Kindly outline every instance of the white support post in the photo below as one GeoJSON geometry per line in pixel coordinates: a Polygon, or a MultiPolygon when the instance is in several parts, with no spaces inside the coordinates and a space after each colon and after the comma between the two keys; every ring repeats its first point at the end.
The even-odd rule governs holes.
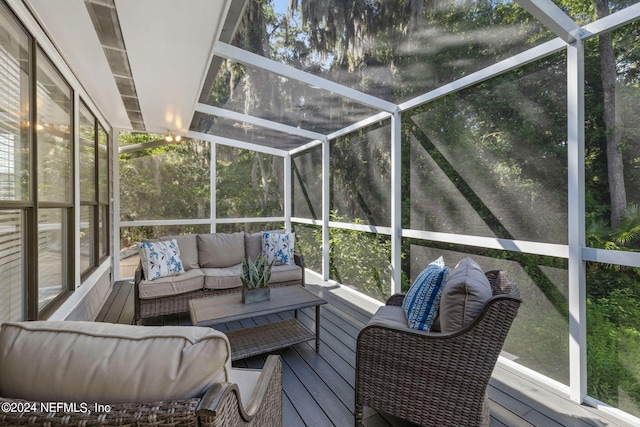
{"type": "Polygon", "coordinates": [[[322,276],[325,281],[330,279],[329,256],[329,231],[330,209],[330,140],[324,140],[322,147],[322,276]]]}
{"type": "Polygon", "coordinates": [[[81,268],[80,264],[81,256],[81,248],[80,239],[81,231],[80,198],[80,133],[79,129],[80,119],[80,99],[78,91],[74,91],[73,105],[74,105],[72,118],[73,122],[72,148],[73,156],[73,185],[74,189],[73,194],[73,212],[74,218],[73,222],[74,226],[74,262],[73,277],[69,278],[74,285],[75,290],[81,285],[81,268]]]}
{"type": "Polygon", "coordinates": [[[585,264],[582,253],[586,244],[585,229],[585,178],[584,155],[584,48],[581,40],[577,40],[574,44],[567,46],[567,91],[568,145],[568,233],[569,259],[568,263],[569,297],[569,330],[570,334],[569,353],[570,375],[570,399],[581,404],[587,393],[586,357],[586,277],[585,264]]]}
{"type": "Polygon", "coordinates": [[[113,275],[114,281],[118,281],[122,279],[120,276],[120,264],[121,260],[120,255],[120,229],[121,225],[120,200],[120,191],[119,160],[119,137],[120,129],[112,128],[111,132],[112,150],[112,166],[113,176],[112,180],[113,184],[113,221],[112,232],[114,237],[112,240],[113,275]]]}
{"type": "Polygon", "coordinates": [[[402,236],[401,201],[401,140],[402,136],[401,131],[401,112],[395,112],[391,118],[391,222],[391,294],[401,293],[401,240],[402,236]]]}
{"type": "Polygon", "coordinates": [[[285,228],[288,233],[292,231],[291,217],[292,219],[292,168],[291,161],[292,163],[291,155],[287,154],[283,159],[284,165],[284,208],[285,224],[285,228]]]}
{"type": "Polygon", "coordinates": [[[217,145],[214,141],[210,141],[211,146],[210,165],[210,186],[211,190],[210,195],[210,231],[214,234],[216,231],[217,220],[216,201],[216,178],[217,170],[216,149],[217,145]]]}

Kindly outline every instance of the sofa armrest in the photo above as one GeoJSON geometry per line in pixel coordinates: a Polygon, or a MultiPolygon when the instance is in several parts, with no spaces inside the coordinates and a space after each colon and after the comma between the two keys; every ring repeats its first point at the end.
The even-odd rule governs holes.
{"type": "Polygon", "coordinates": [[[134,285],[134,320],[136,324],[140,324],[140,318],[141,320],[140,311],[139,286],[141,281],[145,279],[144,270],[142,266],[142,262],[140,262],[135,272],[134,285]]]}
{"type": "Polygon", "coordinates": [[[250,423],[254,425],[282,426],[282,368],[280,356],[274,355],[269,355],[263,367],[251,397],[248,402],[242,402],[238,386],[234,383],[227,382],[214,384],[203,397],[196,412],[200,418],[213,425],[244,425],[250,423]]]}
{"type": "Polygon", "coordinates": [[[306,283],[305,278],[305,264],[304,259],[302,255],[296,254],[294,252],[294,260],[296,265],[300,266],[302,270],[301,285],[304,287],[306,283]]]}
{"type": "Polygon", "coordinates": [[[134,282],[136,285],[140,283],[141,281],[145,279],[144,270],[142,266],[142,262],[140,262],[135,272],[134,282]]]}

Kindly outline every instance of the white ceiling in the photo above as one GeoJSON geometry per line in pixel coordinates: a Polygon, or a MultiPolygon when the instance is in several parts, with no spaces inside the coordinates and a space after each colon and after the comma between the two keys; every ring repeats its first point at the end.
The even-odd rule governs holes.
{"type": "MultiPolygon", "coordinates": [[[[219,36],[229,8],[230,0],[115,0],[121,28],[146,128],[148,132],[164,133],[170,130],[184,134],[188,129],[204,80],[209,68],[213,47],[219,36]]],[[[131,129],[131,125],[121,97],[85,4],[84,0],[26,0],[89,95],[111,126],[124,129],[131,129]]]]}

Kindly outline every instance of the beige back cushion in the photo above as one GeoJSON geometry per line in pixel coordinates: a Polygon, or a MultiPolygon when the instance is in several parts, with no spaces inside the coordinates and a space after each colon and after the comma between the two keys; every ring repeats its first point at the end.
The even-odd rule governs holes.
{"type": "Polygon", "coordinates": [[[230,345],[225,335],[210,328],[175,326],[152,327],[90,322],[52,321],[3,323],[0,330],[0,395],[4,397],[40,401],[88,402],[105,403],[137,403],[200,397],[214,382],[231,381],[230,345]]]}
{"type": "Polygon", "coordinates": [[[184,269],[188,271],[188,270],[200,268],[198,256],[197,238],[195,234],[184,235],[174,236],[171,238],[176,239],[180,252],[181,259],[184,269]]]}
{"type": "Polygon", "coordinates": [[[180,252],[180,257],[185,271],[200,268],[198,257],[197,239],[195,234],[188,234],[186,235],[166,236],[150,239],[143,239],[142,242],[157,242],[175,239],[178,245],[180,252]]]}
{"type": "Polygon", "coordinates": [[[254,261],[262,251],[262,235],[261,231],[256,233],[249,233],[245,234],[245,248],[246,256],[254,261]]]}
{"type": "Polygon", "coordinates": [[[212,268],[229,267],[241,263],[245,255],[245,251],[244,232],[239,232],[235,233],[223,233],[197,234],[197,244],[198,248],[199,264],[201,268],[212,268]]]}
{"type": "Polygon", "coordinates": [[[487,300],[491,298],[492,292],[490,284],[481,267],[470,258],[465,258],[459,262],[451,273],[443,288],[440,302],[439,315],[440,328],[442,332],[453,332],[472,322],[481,312],[487,300]]]}

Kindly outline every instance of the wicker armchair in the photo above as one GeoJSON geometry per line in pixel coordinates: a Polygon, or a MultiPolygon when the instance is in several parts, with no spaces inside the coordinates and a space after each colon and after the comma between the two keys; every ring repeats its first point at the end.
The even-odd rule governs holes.
{"type": "MultiPolygon", "coordinates": [[[[362,426],[363,405],[424,426],[460,425],[464,426],[489,425],[489,409],[486,391],[488,383],[507,334],[520,306],[519,291],[504,272],[495,271],[485,273],[489,279],[494,295],[486,304],[481,314],[471,323],[454,333],[436,333],[386,326],[374,318],[360,333],[357,339],[355,393],[355,426],[362,426]]],[[[391,296],[386,305],[401,305],[404,295],[391,296]]]]}
{"type": "Polygon", "coordinates": [[[38,402],[0,397],[0,402],[6,410],[0,411],[0,426],[30,425],[35,426],[149,426],[177,427],[188,426],[216,427],[229,426],[282,426],[281,377],[281,361],[279,356],[270,355],[266,361],[252,397],[247,403],[242,401],[238,385],[234,383],[215,383],[202,398],[144,403],[133,403],[97,405],[91,402],[76,402],[66,408],[50,406],[51,411],[43,411],[42,403],[49,404],[53,402],[38,402]]]}
{"type": "Polygon", "coordinates": [[[184,327],[151,327],[63,321],[59,322],[4,323],[0,329],[0,426],[32,425],[37,426],[262,426],[282,426],[282,367],[279,355],[269,355],[261,370],[231,368],[229,342],[223,334],[206,328],[184,327]]]}

